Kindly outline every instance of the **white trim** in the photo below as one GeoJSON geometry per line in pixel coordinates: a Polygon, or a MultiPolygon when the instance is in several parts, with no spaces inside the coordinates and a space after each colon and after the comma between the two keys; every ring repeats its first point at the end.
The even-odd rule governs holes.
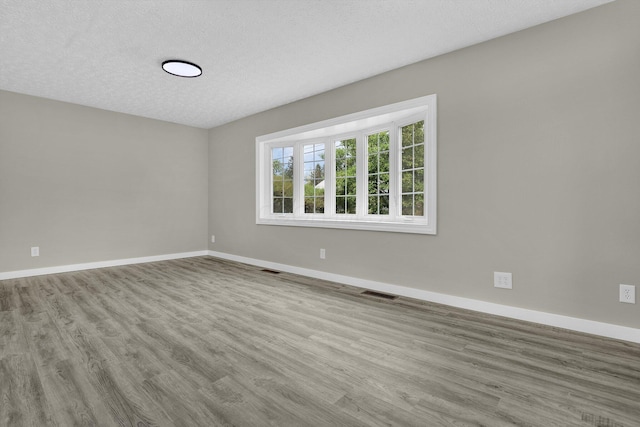
{"type": "Polygon", "coordinates": [[[18,278],[44,275],[85,270],[108,267],[127,265],[169,260],[201,256],[205,256],[210,253],[206,250],[201,251],[187,252],[143,257],[113,260],[85,263],[41,268],[35,269],[22,270],[5,272],[0,272],[0,280],[4,280],[18,278]]]}
{"type": "Polygon", "coordinates": [[[378,291],[466,309],[560,328],[632,342],[640,343],[640,329],[560,315],[556,314],[492,303],[484,301],[460,297],[364,279],[325,272],[225,253],[214,251],[207,251],[210,256],[257,266],[335,282],[378,291]]]}
{"type": "Polygon", "coordinates": [[[383,123],[393,122],[402,117],[423,111],[435,107],[436,95],[432,94],[409,100],[370,109],[301,126],[256,137],[256,143],[295,141],[345,134],[367,128],[376,127],[383,123]],[[353,128],[348,128],[344,123],[352,123],[353,128]]]}

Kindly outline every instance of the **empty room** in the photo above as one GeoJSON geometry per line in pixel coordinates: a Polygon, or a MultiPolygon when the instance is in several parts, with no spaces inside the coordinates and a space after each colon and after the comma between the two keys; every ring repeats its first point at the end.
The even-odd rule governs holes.
{"type": "Polygon", "coordinates": [[[640,186],[640,0],[50,0],[0,0],[0,426],[525,426],[640,427],[640,186]]]}

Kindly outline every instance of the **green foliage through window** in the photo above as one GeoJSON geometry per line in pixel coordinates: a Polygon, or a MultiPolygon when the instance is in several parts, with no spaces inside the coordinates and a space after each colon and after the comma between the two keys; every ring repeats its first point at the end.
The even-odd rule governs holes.
{"type": "Polygon", "coordinates": [[[401,177],[402,181],[401,188],[401,194],[402,198],[401,207],[401,214],[407,216],[424,216],[424,120],[401,127],[401,145],[402,149],[401,160],[401,177]]]}
{"type": "Polygon", "coordinates": [[[368,213],[376,215],[389,215],[389,190],[390,182],[389,177],[390,155],[389,132],[386,130],[378,133],[367,135],[368,159],[368,213]]]}
{"type": "Polygon", "coordinates": [[[304,201],[305,213],[324,213],[325,173],[325,144],[316,144],[304,145],[304,201]]]}
{"type": "Polygon", "coordinates": [[[356,214],[356,138],[335,141],[335,154],[336,176],[335,180],[336,194],[336,214],[356,214]]]}
{"type": "Polygon", "coordinates": [[[293,180],[294,166],[293,147],[279,147],[271,149],[272,155],[272,167],[273,171],[272,190],[273,204],[272,213],[293,213],[293,180]]]}

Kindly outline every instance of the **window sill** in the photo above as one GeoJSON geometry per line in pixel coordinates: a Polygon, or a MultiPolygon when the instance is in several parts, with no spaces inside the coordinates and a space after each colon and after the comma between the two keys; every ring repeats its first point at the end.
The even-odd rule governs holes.
{"type": "Polygon", "coordinates": [[[355,220],[338,218],[334,219],[293,218],[284,216],[280,217],[258,218],[255,224],[262,225],[289,226],[342,229],[363,230],[386,232],[406,233],[435,235],[436,231],[435,226],[430,225],[426,220],[418,221],[414,219],[409,220],[387,221],[377,219],[373,220],[365,220],[359,219],[355,220]]]}

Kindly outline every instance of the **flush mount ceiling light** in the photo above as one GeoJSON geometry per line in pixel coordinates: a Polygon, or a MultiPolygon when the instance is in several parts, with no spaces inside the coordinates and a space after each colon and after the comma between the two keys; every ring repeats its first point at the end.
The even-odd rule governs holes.
{"type": "Polygon", "coordinates": [[[202,69],[198,65],[185,61],[172,59],[174,60],[168,60],[163,62],[162,65],[163,70],[168,73],[176,76],[183,77],[191,78],[200,76],[202,73],[202,69]]]}

